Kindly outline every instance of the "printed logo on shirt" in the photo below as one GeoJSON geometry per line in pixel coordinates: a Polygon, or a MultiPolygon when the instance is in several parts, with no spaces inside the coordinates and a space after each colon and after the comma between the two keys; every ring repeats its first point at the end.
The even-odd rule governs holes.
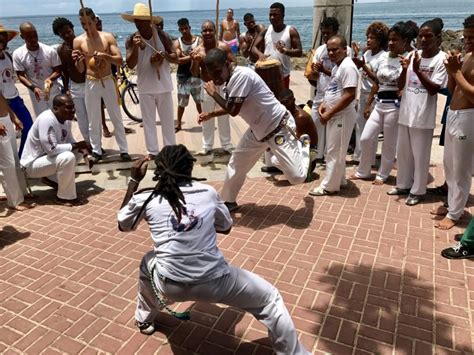
{"type": "Polygon", "coordinates": [[[278,146],[279,146],[283,145],[286,141],[286,139],[284,135],[276,135],[274,139],[275,144],[278,146]]]}
{"type": "Polygon", "coordinates": [[[169,216],[169,221],[174,231],[179,232],[186,232],[195,229],[200,229],[202,223],[202,219],[195,215],[195,211],[190,209],[189,211],[186,207],[182,207],[181,210],[182,217],[179,223],[174,213],[175,212],[171,212],[169,216]]]}
{"type": "Polygon", "coordinates": [[[465,135],[461,135],[457,137],[459,138],[457,139],[462,140],[467,140],[467,136],[465,135]]]}
{"type": "Polygon", "coordinates": [[[12,83],[13,81],[13,73],[11,69],[6,67],[4,71],[2,71],[1,75],[3,83],[12,83]]]}
{"type": "Polygon", "coordinates": [[[401,72],[401,68],[399,65],[398,67],[391,65],[385,65],[380,68],[377,74],[377,76],[380,82],[386,84],[396,85],[398,82],[399,77],[401,72]]]}
{"type": "MultiPolygon", "coordinates": [[[[408,83],[407,90],[415,94],[423,93],[427,93],[426,89],[419,79],[417,74],[412,70],[410,70],[409,73],[408,83]]],[[[424,74],[430,79],[434,71],[434,68],[425,66],[420,66],[420,72],[424,74]]]]}

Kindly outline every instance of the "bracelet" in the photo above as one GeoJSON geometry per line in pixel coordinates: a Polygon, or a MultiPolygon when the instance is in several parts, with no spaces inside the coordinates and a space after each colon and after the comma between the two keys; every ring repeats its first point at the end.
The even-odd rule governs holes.
{"type": "Polygon", "coordinates": [[[134,182],[138,184],[139,184],[139,181],[132,177],[130,177],[130,181],[134,182]]]}
{"type": "Polygon", "coordinates": [[[32,83],[32,84],[29,85],[28,88],[29,89],[32,91],[34,91],[37,86],[36,85],[32,83]]]}

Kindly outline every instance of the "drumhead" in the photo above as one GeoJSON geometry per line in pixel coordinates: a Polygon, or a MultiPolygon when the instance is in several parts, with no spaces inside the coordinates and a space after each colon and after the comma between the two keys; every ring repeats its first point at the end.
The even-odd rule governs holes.
{"type": "Polygon", "coordinates": [[[277,59],[275,59],[271,58],[273,59],[261,60],[257,61],[255,65],[257,69],[263,69],[281,65],[281,62],[277,59]]]}

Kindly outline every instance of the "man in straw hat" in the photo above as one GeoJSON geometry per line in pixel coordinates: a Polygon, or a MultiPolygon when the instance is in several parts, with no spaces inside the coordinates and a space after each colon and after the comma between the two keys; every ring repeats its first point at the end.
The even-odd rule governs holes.
{"type": "Polygon", "coordinates": [[[60,76],[61,72],[61,62],[56,50],[49,46],[39,42],[37,32],[35,27],[32,23],[26,22],[20,25],[20,34],[25,43],[24,45],[16,49],[13,53],[13,65],[20,82],[29,89],[30,98],[36,117],[42,112],[52,107],[52,99],[55,95],[61,93],[56,81],[60,76]]]}
{"type": "Polygon", "coordinates": [[[119,66],[122,64],[122,55],[115,39],[111,33],[98,31],[96,27],[96,16],[92,9],[86,7],[79,10],[80,21],[85,33],[75,38],[73,42],[73,51],[72,55],[77,69],[81,72],[86,71],[85,99],[89,120],[89,135],[95,161],[102,159],[103,151],[101,145],[102,132],[101,127],[101,98],[103,99],[115,130],[114,134],[120,151],[120,156],[123,161],[130,161],[131,157],[128,153],[128,146],[120,111],[118,90],[115,83],[111,69],[112,64],[119,66]]]}
{"type": "Polygon", "coordinates": [[[153,23],[160,22],[161,18],[157,16],[151,16],[149,7],[142,3],[136,3],[132,14],[125,13],[120,16],[127,21],[134,22],[138,31],[131,35],[126,42],[126,60],[129,68],[137,67],[137,82],[139,93],[140,108],[142,113],[146,147],[150,159],[154,159],[159,151],[156,123],[156,111],[158,113],[161,124],[163,142],[164,146],[176,144],[174,125],[173,104],[172,95],[173,87],[169,62],[177,60],[177,55],[173,51],[171,42],[168,37],[164,35],[163,31],[157,30],[153,23]]]}
{"type": "Polygon", "coordinates": [[[23,100],[20,96],[15,83],[13,61],[11,56],[7,51],[8,42],[14,38],[18,33],[16,31],[5,29],[0,23],[0,71],[1,81],[3,84],[3,97],[8,101],[9,106],[20,120],[23,126],[18,156],[21,156],[28,132],[33,123],[31,115],[25,105],[23,100]]]}

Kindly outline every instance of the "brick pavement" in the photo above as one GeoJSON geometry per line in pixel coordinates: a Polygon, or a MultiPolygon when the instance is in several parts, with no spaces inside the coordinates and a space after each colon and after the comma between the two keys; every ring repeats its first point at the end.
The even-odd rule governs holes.
{"type": "MultiPolygon", "coordinates": [[[[469,261],[447,261],[438,255],[461,229],[456,227],[448,232],[436,230],[428,210],[438,202],[434,197],[417,206],[409,208],[401,200],[385,195],[388,186],[378,187],[366,182],[351,183],[339,196],[316,198],[308,197],[306,192],[320,181],[290,187],[285,180],[256,178],[247,181],[238,200],[244,205],[235,215],[235,227],[229,236],[219,236],[219,245],[230,262],[258,273],[280,289],[305,345],[315,353],[356,354],[439,354],[472,353],[474,265],[469,261]]],[[[69,209],[52,205],[53,191],[44,191],[40,206],[26,213],[15,213],[1,221],[0,240],[0,353],[105,353],[212,354],[271,354],[264,327],[249,315],[220,305],[177,304],[178,310],[192,306],[192,319],[187,322],[180,322],[165,314],[160,315],[160,330],[150,337],[142,336],[133,325],[137,273],[140,258],[151,246],[146,224],[142,224],[138,231],[126,234],[117,231],[115,215],[124,194],[124,190],[108,190],[89,197],[88,205],[69,209]]],[[[435,166],[432,171],[438,183],[442,181],[441,166],[435,166]]],[[[222,183],[214,182],[218,189],[222,183]]]]}

